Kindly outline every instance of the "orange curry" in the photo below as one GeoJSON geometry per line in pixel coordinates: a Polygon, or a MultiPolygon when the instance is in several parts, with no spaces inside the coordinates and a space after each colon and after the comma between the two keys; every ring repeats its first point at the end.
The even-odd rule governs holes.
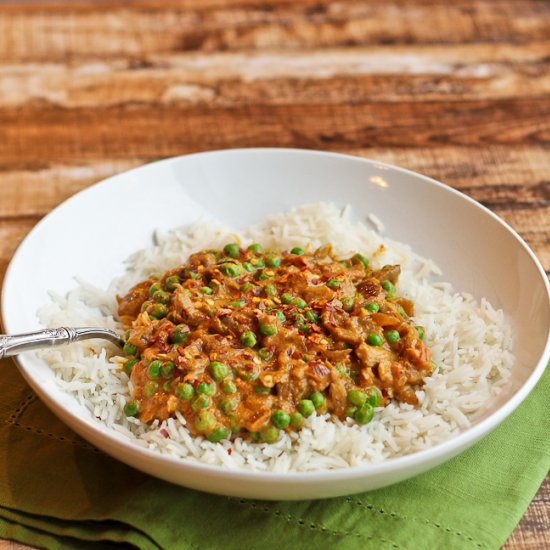
{"type": "Polygon", "coordinates": [[[214,441],[239,436],[269,443],[278,440],[281,430],[299,430],[309,415],[328,413],[340,419],[352,418],[357,424],[367,424],[373,417],[375,408],[386,405],[391,398],[412,404],[418,403],[415,391],[432,372],[430,352],[423,342],[424,328],[412,324],[413,303],[395,293],[400,267],[387,265],[378,270],[371,269],[368,260],[361,253],[343,261],[336,260],[329,244],[309,253],[298,247],[286,252],[265,251],[258,243],[245,249],[232,242],[221,250],[205,250],[192,255],[187,263],[169,271],[161,277],[148,279],[138,284],[119,300],[119,315],[127,327],[124,368],[133,382],[134,399],[125,406],[125,413],[147,423],[182,414],[190,431],[214,441]]]}

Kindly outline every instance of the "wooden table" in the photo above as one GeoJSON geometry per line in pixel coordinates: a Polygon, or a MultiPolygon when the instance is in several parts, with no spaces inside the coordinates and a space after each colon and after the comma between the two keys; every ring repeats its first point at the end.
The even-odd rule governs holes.
{"type": "MultiPolygon", "coordinates": [[[[505,0],[389,0],[328,2],[323,0],[142,0],[131,2],[113,1],[0,3],[0,280],[18,243],[43,215],[75,192],[107,176],[160,157],[210,149],[256,146],[287,146],[342,151],[394,163],[440,179],[485,204],[519,232],[550,271],[550,2],[505,0]]],[[[545,481],[505,548],[550,548],[550,481],[545,481]]],[[[0,548],[14,548],[14,544],[0,541],[0,548]]]]}

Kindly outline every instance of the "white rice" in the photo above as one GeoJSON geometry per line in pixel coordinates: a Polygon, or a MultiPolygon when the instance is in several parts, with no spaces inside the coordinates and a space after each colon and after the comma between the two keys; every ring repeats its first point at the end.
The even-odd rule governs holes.
{"type": "MultiPolygon", "coordinates": [[[[235,232],[219,223],[203,222],[165,234],[155,234],[155,245],[136,253],[128,260],[128,271],[103,291],[80,279],[77,287],[66,296],[52,294],[52,303],[40,309],[39,318],[44,325],[102,326],[123,330],[117,319],[115,294],[123,295],[131,286],[155,272],[162,272],[185,262],[190,253],[206,248],[219,248],[229,241],[238,240],[244,245],[259,241],[267,248],[286,249],[307,243],[310,250],[330,241],[338,255],[345,257],[359,250],[371,259],[374,267],[398,263],[403,268],[398,284],[399,293],[415,302],[415,323],[426,327],[426,341],[439,368],[418,393],[419,407],[393,401],[385,408],[376,409],[375,419],[365,426],[331,419],[326,415],[312,415],[300,432],[282,435],[276,444],[255,443],[241,439],[212,443],[189,434],[182,416],[149,426],[124,415],[123,407],[131,397],[131,384],[121,368],[116,348],[102,341],[81,343],[40,353],[55,372],[57,383],[88,410],[95,419],[137,444],[164,454],[227,468],[282,472],[343,468],[409,454],[445,441],[467,428],[486,408],[507,383],[513,362],[511,330],[502,312],[495,310],[485,298],[478,304],[471,296],[454,292],[449,284],[429,282],[441,273],[433,261],[418,257],[408,246],[382,237],[361,223],[352,221],[349,207],[341,211],[331,204],[313,204],[274,216],[240,233],[235,232]]],[[[371,216],[370,221],[380,228],[383,222],[371,216]]]]}

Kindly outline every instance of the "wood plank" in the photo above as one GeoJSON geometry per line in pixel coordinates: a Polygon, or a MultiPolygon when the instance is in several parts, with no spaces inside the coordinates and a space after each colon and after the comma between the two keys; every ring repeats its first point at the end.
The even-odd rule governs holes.
{"type": "Polygon", "coordinates": [[[0,220],[36,217],[43,216],[66,199],[90,185],[110,176],[132,168],[147,161],[132,161],[122,160],[116,161],[98,160],[91,163],[69,164],[63,165],[55,164],[34,169],[19,169],[2,171],[0,179],[0,195],[2,199],[0,206],[0,220]]]}
{"type": "Polygon", "coordinates": [[[242,1],[236,2],[163,2],[155,9],[154,2],[128,3],[116,2],[106,11],[102,3],[88,2],[1,6],[0,12],[0,59],[11,61],[52,60],[126,55],[139,57],[156,53],[199,50],[208,51],[278,48],[299,49],[372,44],[411,43],[521,42],[548,38],[550,33],[549,3],[532,0],[496,0],[492,2],[469,0],[425,2],[399,1],[354,2],[350,0],[337,2],[303,0],[263,3],[242,1]]]}
{"type": "Polygon", "coordinates": [[[530,550],[547,550],[550,546],[550,476],[548,476],[545,482],[541,487],[518,526],[514,531],[504,546],[502,550],[511,550],[515,549],[530,550]]]}
{"type": "Polygon", "coordinates": [[[97,109],[64,109],[53,107],[0,109],[0,164],[7,161],[62,160],[105,157],[128,158],[150,155],[153,150],[158,157],[208,149],[272,145],[339,150],[377,146],[396,147],[402,146],[419,147],[450,145],[485,147],[493,145],[542,145],[550,143],[550,97],[541,97],[536,100],[518,99],[487,101],[404,103],[397,104],[317,105],[254,105],[231,108],[197,106],[193,108],[135,105],[97,109]]]}
{"type": "Polygon", "coordinates": [[[422,102],[429,100],[468,100],[536,97],[550,92],[550,67],[547,62],[550,40],[522,45],[480,44],[433,46],[384,46],[297,52],[278,50],[258,52],[212,54],[206,57],[200,54],[176,54],[148,57],[140,62],[126,58],[116,58],[104,60],[43,63],[38,71],[35,63],[3,64],[0,68],[0,106],[22,106],[26,104],[53,105],[66,108],[120,106],[133,102],[161,104],[208,104],[212,106],[247,105],[251,103],[274,104],[297,103],[319,104],[374,101],[393,102],[397,101],[422,102]]]}

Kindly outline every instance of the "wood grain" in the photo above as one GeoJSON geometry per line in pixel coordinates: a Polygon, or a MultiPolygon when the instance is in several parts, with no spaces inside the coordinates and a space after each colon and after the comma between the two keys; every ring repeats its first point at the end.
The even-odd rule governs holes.
{"type": "Polygon", "coordinates": [[[413,0],[361,2],[352,0],[336,2],[309,0],[260,2],[256,1],[156,1],[145,2],[110,2],[107,10],[104,3],[83,2],[30,4],[24,7],[17,3],[2,5],[3,15],[0,21],[0,49],[5,60],[39,61],[96,56],[106,57],[114,55],[135,56],[178,51],[263,50],[280,47],[290,49],[310,49],[371,44],[418,43],[520,42],[548,38],[550,31],[549,7],[547,2],[510,0],[438,2],[413,0]]]}
{"type": "MultiPolygon", "coordinates": [[[[340,151],[393,163],[434,177],[478,200],[507,221],[526,240],[550,273],[550,2],[542,0],[373,0],[368,2],[352,0],[165,0],[103,1],[80,0],[68,2],[0,2],[0,281],[18,244],[39,219],[66,198],[105,177],[161,157],[217,148],[257,146],[288,146],[340,151]]],[[[550,483],[547,479],[504,548],[540,550],[550,548],[550,483]]],[[[2,550],[20,547],[0,541],[2,550]]]]}

